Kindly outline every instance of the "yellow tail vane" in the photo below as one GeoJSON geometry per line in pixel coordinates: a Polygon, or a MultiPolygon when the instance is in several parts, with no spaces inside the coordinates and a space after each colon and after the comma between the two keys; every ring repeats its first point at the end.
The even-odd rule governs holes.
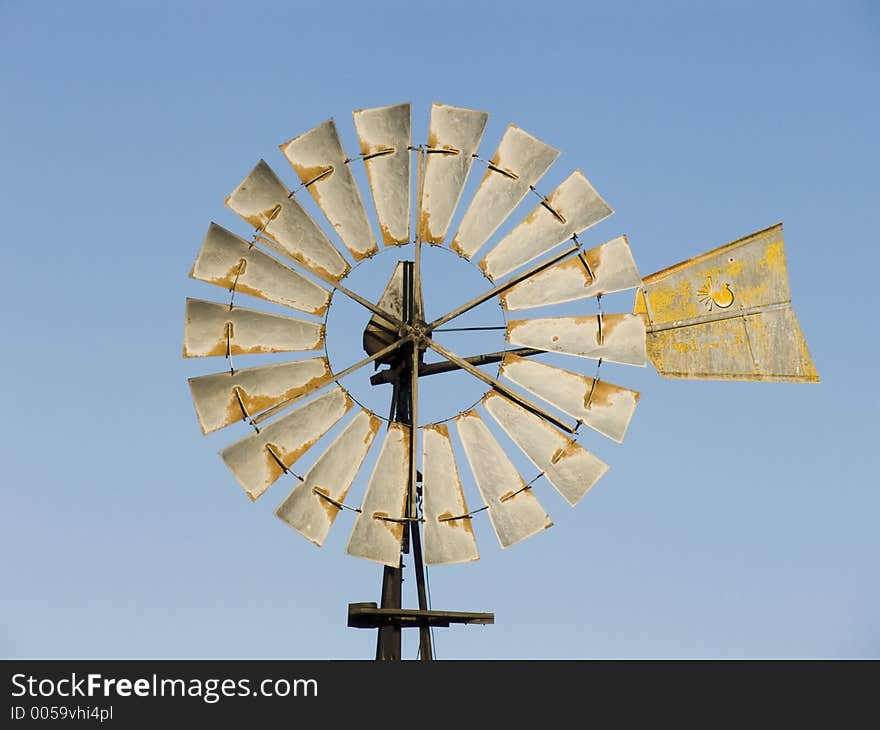
{"type": "Polygon", "coordinates": [[[642,316],[646,325],[648,357],[662,377],[691,379],[818,382],[819,378],[791,304],[781,223],[645,277],[636,295],[634,313],[642,316]]]}

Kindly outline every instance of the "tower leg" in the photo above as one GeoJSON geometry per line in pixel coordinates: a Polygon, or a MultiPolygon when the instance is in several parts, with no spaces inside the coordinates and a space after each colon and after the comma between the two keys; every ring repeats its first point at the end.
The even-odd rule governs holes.
{"type": "MultiPolygon", "coordinates": [[[[378,628],[378,633],[376,655],[376,660],[401,660],[401,628],[399,624],[386,624],[378,628]]],[[[381,600],[381,608],[401,609],[402,604],[402,568],[392,568],[385,565],[383,576],[381,600]]]]}

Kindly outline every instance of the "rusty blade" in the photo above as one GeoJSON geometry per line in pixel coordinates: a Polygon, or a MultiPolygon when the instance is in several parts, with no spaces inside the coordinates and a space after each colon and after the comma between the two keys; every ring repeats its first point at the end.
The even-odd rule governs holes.
{"type": "Polygon", "coordinates": [[[639,316],[627,314],[605,314],[598,315],[512,320],[508,322],[506,338],[509,343],[532,348],[618,363],[631,365],[644,366],[646,360],[645,325],[639,316]]]}
{"type": "Polygon", "coordinates": [[[408,103],[354,111],[353,116],[383,239],[384,245],[399,245],[409,243],[410,239],[411,167],[411,105],[408,103]]]}
{"type": "Polygon", "coordinates": [[[620,236],[612,240],[535,274],[500,295],[502,306],[508,310],[517,310],[566,302],[631,289],[641,285],[641,280],[625,236],[620,236]]]}
{"type": "Polygon", "coordinates": [[[341,254],[268,165],[262,159],[224,202],[229,208],[268,237],[267,244],[283,255],[299,263],[322,278],[336,282],[348,272],[350,267],[341,254]]]}
{"type": "Polygon", "coordinates": [[[197,357],[315,350],[322,346],[324,335],[324,324],[280,315],[270,314],[237,306],[230,309],[229,305],[187,298],[185,319],[183,357],[197,357]]]}
{"type": "Polygon", "coordinates": [[[215,223],[211,223],[190,275],[192,278],[293,308],[311,314],[323,316],[330,301],[330,292],[248,242],[215,223]]]}
{"type": "Polygon", "coordinates": [[[508,547],[550,527],[553,523],[479,415],[474,409],[455,417],[455,423],[477,486],[488,508],[491,523],[502,548],[508,547]]]}
{"type": "Polygon", "coordinates": [[[511,123],[506,131],[462,220],[451,244],[451,248],[467,259],[472,258],[528,193],[531,186],[537,182],[559,155],[559,151],[547,145],[511,123]]]}
{"type": "Polygon", "coordinates": [[[480,261],[479,266],[490,279],[494,280],[539,257],[564,241],[581,232],[611,215],[613,211],[596,191],[580,170],[576,170],[564,181],[480,261]]]}
{"type": "Polygon", "coordinates": [[[461,196],[488,119],[489,113],[436,103],[432,105],[422,194],[419,217],[419,236],[423,241],[439,244],[444,241],[453,215],[461,196]]]}
{"type": "Polygon", "coordinates": [[[593,429],[617,442],[622,442],[639,399],[638,392],[530,359],[510,354],[504,357],[499,374],[593,429]]]}
{"type": "Polygon", "coordinates": [[[190,378],[188,382],[202,431],[206,434],[247,418],[282,401],[293,402],[314,390],[325,382],[331,371],[326,357],[308,359],[237,370],[231,375],[229,371],[190,378]]]}
{"type": "Polygon", "coordinates": [[[445,424],[431,424],[423,428],[423,507],[425,523],[425,562],[430,565],[459,563],[477,560],[479,556],[471,520],[465,516],[468,511],[447,427],[445,424]]]}
{"type": "Polygon", "coordinates": [[[370,478],[361,508],[361,512],[355,521],[346,552],[352,555],[395,567],[400,565],[406,503],[409,480],[409,427],[392,421],[389,426],[379,455],[370,478]]]}
{"type": "Polygon", "coordinates": [[[791,304],[781,223],[645,277],[643,289],[637,293],[634,311],[645,319],[648,333],[648,354],[658,373],[665,377],[728,380],[818,382],[819,378],[791,304]]]}
{"type": "Polygon", "coordinates": [[[275,515],[319,547],[322,545],[344,501],[381,425],[381,420],[370,412],[362,409],[320,456],[304,477],[303,481],[293,489],[275,511],[275,515]]]}
{"type": "Polygon", "coordinates": [[[573,507],[608,470],[608,465],[575,442],[573,438],[568,438],[545,422],[514,403],[500,394],[489,392],[483,397],[483,405],[492,416],[535,466],[573,507]]]}
{"type": "Polygon", "coordinates": [[[267,489],[331,428],[352,407],[353,401],[340,387],[336,387],[265,426],[261,432],[252,434],[220,451],[222,458],[251,499],[255,500],[267,489]]]}
{"type": "Polygon", "coordinates": [[[281,145],[280,149],[294,168],[297,174],[353,257],[357,261],[377,253],[378,249],[362,200],[334,121],[330,119],[307,132],[281,145]]]}

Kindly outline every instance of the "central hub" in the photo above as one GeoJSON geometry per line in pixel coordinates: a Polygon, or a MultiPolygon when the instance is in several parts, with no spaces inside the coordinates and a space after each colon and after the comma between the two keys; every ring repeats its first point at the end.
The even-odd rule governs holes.
{"type": "Polygon", "coordinates": [[[409,327],[409,332],[417,344],[424,344],[425,340],[429,333],[425,322],[421,320],[414,323],[409,327]]]}
{"type": "MultiPolygon", "coordinates": [[[[374,357],[373,363],[346,377],[343,386],[357,402],[383,418],[388,415],[393,383],[411,369],[413,347],[419,351],[418,416],[420,424],[440,422],[470,408],[485,394],[486,385],[471,374],[456,368],[443,368],[446,359],[428,345],[432,341],[464,358],[505,349],[504,329],[505,321],[498,299],[494,298],[433,330],[427,325],[491,288],[492,284],[477,267],[445,247],[422,245],[420,266],[421,286],[415,283],[415,252],[410,247],[388,247],[352,270],[342,283],[397,321],[392,321],[339,293],[335,294],[328,316],[325,342],[332,369],[335,373],[367,357],[374,357]],[[411,341],[395,348],[391,347],[404,336],[411,341]]],[[[491,377],[497,377],[498,366],[484,365],[480,367],[491,377]]]]}

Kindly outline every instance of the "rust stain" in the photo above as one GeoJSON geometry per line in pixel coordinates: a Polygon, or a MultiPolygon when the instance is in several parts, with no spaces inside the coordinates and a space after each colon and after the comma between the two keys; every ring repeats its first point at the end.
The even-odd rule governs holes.
{"type": "Polygon", "coordinates": [[[558,464],[562,460],[578,453],[582,448],[573,440],[569,440],[564,447],[557,449],[553,454],[550,461],[551,466],[558,464]]]}
{"type": "Polygon", "coordinates": [[[380,228],[383,240],[383,244],[386,246],[399,246],[409,242],[408,241],[400,239],[393,235],[389,228],[386,224],[380,222],[380,228]]]}
{"type": "MultiPolygon", "coordinates": [[[[589,286],[596,280],[601,278],[601,271],[603,264],[603,248],[600,246],[584,252],[581,254],[586,261],[595,278],[593,281],[585,282],[584,286],[589,286]]],[[[563,262],[568,266],[580,264],[576,258],[571,261],[563,262]]],[[[583,273],[586,279],[588,275],[584,269],[583,273]]],[[[581,268],[583,271],[583,266],[581,263],[581,268]]]]}
{"type": "Polygon", "coordinates": [[[546,210],[545,206],[540,203],[523,219],[523,221],[516,227],[532,225],[541,213],[543,211],[548,215],[555,218],[550,212],[546,210]]]}
{"type": "Polygon", "coordinates": [[[596,382],[595,387],[592,386],[592,380],[590,379],[585,389],[583,400],[585,409],[589,401],[591,408],[609,408],[613,406],[618,397],[631,397],[636,403],[640,397],[638,392],[605,382],[600,380],[596,382]],[[590,398],[590,390],[592,389],[592,398],[590,398]]]}
{"type": "Polygon", "coordinates": [[[373,245],[363,251],[354,249],[348,245],[347,248],[357,263],[365,259],[369,258],[377,253],[379,249],[374,243],[373,245]]]}
{"type": "MultiPolygon", "coordinates": [[[[226,339],[225,334],[216,342],[218,343],[206,351],[196,352],[189,351],[184,344],[184,355],[188,357],[209,356],[226,356],[226,339]]],[[[232,354],[246,354],[242,351],[237,352],[233,343],[231,350],[232,350],[232,354]]]]}
{"type": "Polygon", "coordinates": [[[382,421],[379,417],[372,413],[369,414],[369,428],[364,440],[364,444],[369,444],[375,437],[381,427],[382,421]]]}
{"type": "MultiPolygon", "coordinates": [[[[300,444],[296,449],[289,450],[271,442],[265,442],[278,456],[282,463],[289,469],[321,436],[318,436],[300,444]]],[[[280,466],[268,449],[264,448],[263,451],[270,476],[270,484],[281,477],[284,473],[280,466]]]]}
{"type": "Polygon", "coordinates": [[[433,244],[442,244],[444,239],[443,235],[433,233],[430,228],[430,211],[423,207],[420,212],[419,228],[418,228],[421,239],[426,242],[433,244]]]}
{"type": "Polygon", "coordinates": [[[614,331],[625,321],[627,315],[613,314],[606,314],[602,316],[602,324],[603,336],[606,342],[612,336],[614,331]]]}
{"type": "MultiPolygon", "coordinates": [[[[315,498],[324,510],[328,517],[330,523],[332,524],[341,510],[338,506],[316,494],[315,493],[315,498]]],[[[315,485],[313,487],[313,491],[328,497],[332,498],[332,496],[327,488],[315,485]]]]}
{"type": "Polygon", "coordinates": [[[233,385],[229,392],[230,399],[227,405],[225,423],[229,424],[243,419],[244,415],[234,392],[237,387],[245,407],[250,415],[254,415],[284,400],[301,398],[319,387],[326,376],[326,373],[314,377],[305,383],[300,385],[291,387],[284,391],[273,395],[261,394],[250,394],[245,391],[244,387],[239,384],[233,385]]]}
{"type": "Polygon", "coordinates": [[[385,518],[389,517],[388,512],[378,511],[373,512],[373,516],[381,525],[387,529],[398,543],[402,542],[404,524],[402,523],[390,521],[380,518],[385,518]]]}
{"type": "Polygon", "coordinates": [[[452,512],[447,511],[437,515],[438,524],[442,526],[448,526],[455,529],[461,529],[473,535],[473,529],[472,520],[468,518],[450,519],[454,516],[452,512]]]}
{"type": "MultiPolygon", "coordinates": [[[[333,176],[332,174],[320,180],[315,179],[326,174],[328,170],[333,170],[333,165],[314,165],[310,166],[297,163],[291,163],[297,173],[302,183],[306,184],[314,180],[316,180],[315,184],[321,183],[333,176]]],[[[308,187],[311,192],[313,185],[308,187]]]]}

